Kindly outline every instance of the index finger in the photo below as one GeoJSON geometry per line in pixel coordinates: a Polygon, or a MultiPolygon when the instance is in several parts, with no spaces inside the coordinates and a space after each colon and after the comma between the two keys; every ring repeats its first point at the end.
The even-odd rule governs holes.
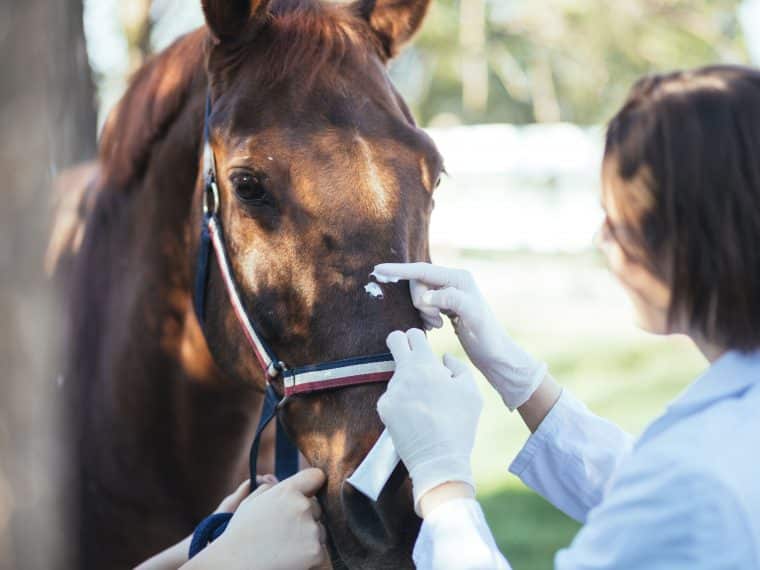
{"type": "Polygon", "coordinates": [[[322,470],[315,468],[309,468],[301,471],[290,477],[279,484],[283,487],[297,491],[307,497],[313,497],[325,483],[326,477],[322,470]]]}
{"type": "Polygon", "coordinates": [[[373,273],[379,282],[384,279],[391,280],[416,280],[434,287],[447,287],[451,286],[461,288],[465,285],[463,282],[461,271],[424,262],[416,262],[412,263],[385,263],[375,266],[373,273]]]}
{"type": "Polygon", "coordinates": [[[411,350],[407,336],[403,331],[394,331],[386,338],[386,343],[396,363],[399,363],[405,360],[411,354],[411,350]]]}

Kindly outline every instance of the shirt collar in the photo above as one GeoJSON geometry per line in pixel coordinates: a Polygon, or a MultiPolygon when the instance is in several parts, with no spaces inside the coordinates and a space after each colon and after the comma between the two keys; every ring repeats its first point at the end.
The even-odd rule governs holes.
{"type": "Polygon", "coordinates": [[[730,397],[745,391],[756,385],[760,387],[760,349],[752,352],[729,351],[714,361],[710,367],[678,396],[671,404],[668,409],[672,411],[681,411],[705,406],[718,400],[730,397]]]}

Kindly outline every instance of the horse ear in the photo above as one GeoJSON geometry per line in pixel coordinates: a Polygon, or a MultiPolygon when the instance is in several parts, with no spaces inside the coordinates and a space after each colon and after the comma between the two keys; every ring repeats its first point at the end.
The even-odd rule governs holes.
{"type": "Polygon", "coordinates": [[[356,13],[367,21],[372,29],[379,38],[388,59],[394,57],[405,43],[411,39],[421,26],[432,0],[356,0],[353,5],[356,13]]]}
{"type": "Polygon", "coordinates": [[[218,41],[223,43],[240,41],[248,38],[266,21],[270,0],[201,0],[202,7],[208,27],[218,41]]]}

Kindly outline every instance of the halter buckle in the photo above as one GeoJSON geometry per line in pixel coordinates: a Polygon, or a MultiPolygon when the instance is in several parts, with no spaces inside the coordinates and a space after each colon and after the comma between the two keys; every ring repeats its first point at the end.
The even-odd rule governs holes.
{"type": "Polygon", "coordinates": [[[220,201],[218,187],[213,177],[210,177],[206,184],[203,195],[203,211],[206,216],[215,215],[218,213],[220,201]],[[213,201],[209,205],[209,197],[213,201]]]}
{"type": "Polygon", "coordinates": [[[281,361],[271,361],[267,367],[266,372],[270,379],[274,379],[281,375],[286,369],[285,364],[281,361]]]}

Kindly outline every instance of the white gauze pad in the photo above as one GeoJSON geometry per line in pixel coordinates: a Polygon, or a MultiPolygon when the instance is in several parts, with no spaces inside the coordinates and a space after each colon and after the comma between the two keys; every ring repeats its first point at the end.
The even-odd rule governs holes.
{"type": "Polygon", "coordinates": [[[400,460],[388,431],[384,430],[370,451],[351,476],[347,480],[353,487],[372,500],[376,502],[387,482],[400,460]]]}

